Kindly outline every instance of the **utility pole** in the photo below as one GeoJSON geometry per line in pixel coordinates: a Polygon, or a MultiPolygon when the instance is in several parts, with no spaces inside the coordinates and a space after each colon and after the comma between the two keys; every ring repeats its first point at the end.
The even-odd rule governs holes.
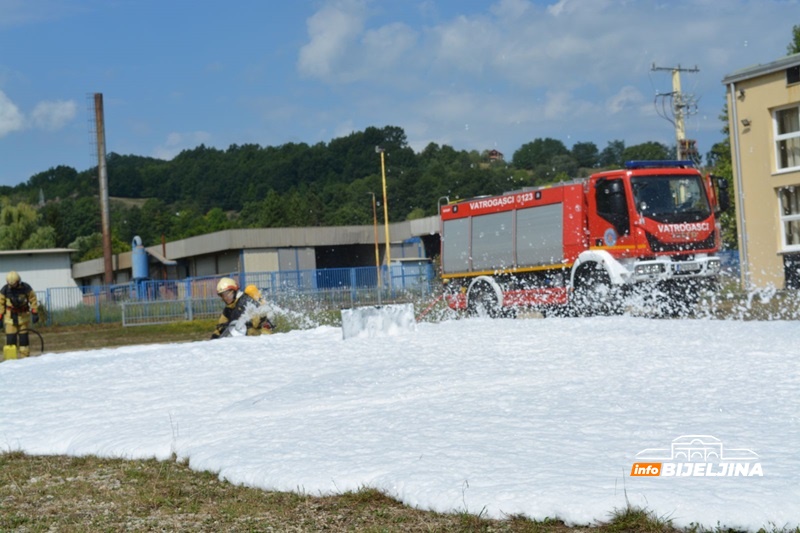
{"type": "Polygon", "coordinates": [[[385,232],[386,259],[388,275],[388,285],[391,292],[392,289],[392,281],[391,248],[389,225],[386,181],[385,166],[384,149],[376,145],[375,150],[380,154],[383,195],[384,220],[385,232]]]}
{"type": "Polygon", "coordinates": [[[376,263],[377,281],[379,305],[380,305],[380,291],[382,286],[379,248],[378,229],[377,220],[376,197],[374,191],[366,193],[372,195],[373,220],[374,234],[375,256],[376,263]]]}
{"type": "Polygon", "coordinates": [[[662,97],[662,107],[660,111],[656,105],[659,115],[671,122],[675,128],[678,160],[690,160],[697,161],[698,155],[695,140],[686,139],[685,126],[685,117],[697,112],[697,104],[694,95],[682,93],[680,74],[682,72],[695,73],[699,72],[698,67],[690,68],[683,68],[679,65],[675,67],[657,67],[654,62],[651,71],[672,71],[672,93],[656,94],[656,98],[662,97]],[[668,97],[671,101],[671,111],[672,119],[669,118],[664,105],[668,97]]]}

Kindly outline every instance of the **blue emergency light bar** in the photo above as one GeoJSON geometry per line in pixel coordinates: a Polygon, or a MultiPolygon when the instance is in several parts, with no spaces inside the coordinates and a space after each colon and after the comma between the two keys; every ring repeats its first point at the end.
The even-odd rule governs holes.
{"type": "Polygon", "coordinates": [[[625,162],[625,167],[628,169],[655,168],[663,168],[667,167],[676,168],[694,168],[694,162],[689,160],[636,160],[634,161],[629,161],[625,162]]]}

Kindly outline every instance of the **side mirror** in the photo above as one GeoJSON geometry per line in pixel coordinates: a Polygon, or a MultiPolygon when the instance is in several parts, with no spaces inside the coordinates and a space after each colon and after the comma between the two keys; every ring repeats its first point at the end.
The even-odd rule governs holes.
{"type": "Polygon", "coordinates": [[[730,208],[730,199],[727,180],[724,178],[712,175],[711,177],[717,188],[717,202],[720,213],[726,211],[730,208]]]}

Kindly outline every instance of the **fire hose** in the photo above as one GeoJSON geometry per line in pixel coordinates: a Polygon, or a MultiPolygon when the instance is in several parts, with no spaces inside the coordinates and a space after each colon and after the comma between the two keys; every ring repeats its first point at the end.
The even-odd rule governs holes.
{"type": "MultiPolygon", "coordinates": [[[[40,355],[44,353],[44,341],[42,335],[36,330],[28,328],[28,334],[34,334],[39,337],[40,341],[40,346],[41,352],[36,355],[40,355]]],[[[19,335],[17,335],[17,339],[16,346],[18,350],[19,348],[19,335]]],[[[0,360],[2,360],[2,357],[0,357],[0,360]]]]}

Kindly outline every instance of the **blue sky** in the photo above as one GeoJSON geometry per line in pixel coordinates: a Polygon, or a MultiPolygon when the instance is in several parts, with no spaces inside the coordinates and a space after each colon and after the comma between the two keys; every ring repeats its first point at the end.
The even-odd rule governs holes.
{"type": "Polygon", "coordinates": [[[247,0],[226,3],[201,0],[0,0],[0,185],[15,185],[46,169],[63,164],[83,171],[97,164],[91,132],[93,93],[103,93],[107,151],[168,159],[201,143],[225,150],[232,144],[280,145],[289,142],[321,143],[370,126],[398,126],[404,129],[410,145],[418,152],[431,142],[468,150],[498,149],[509,158],[521,145],[541,137],[553,137],[570,147],[576,142],[594,142],[600,150],[616,138],[631,145],[652,140],[674,145],[674,127],[657,113],[657,95],[671,91],[671,75],[650,67],[698,67],[700,72],[681,75],[683,92],[697,98],[697,112],[686,119],[687,136],[696,139],[702,154],[721,139],[719,115],[724,104],[723,77],[731,72],[785,56],[793,24],[800,24],[799,0],[637,0],[398,0],[298,0],[290,2],[247,0]]]}

